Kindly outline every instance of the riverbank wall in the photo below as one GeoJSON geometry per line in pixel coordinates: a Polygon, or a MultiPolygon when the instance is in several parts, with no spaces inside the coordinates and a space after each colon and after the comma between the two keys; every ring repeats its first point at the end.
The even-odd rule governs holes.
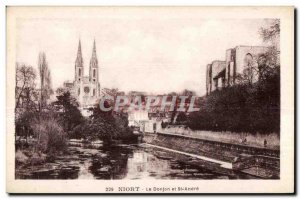
{"type": "Polygon", "coordinates": [[[272,175],[279,175],[280,161],[280,152],[279,150],[255,147],[244,145],[231,144],[222,142],[207,140],[186,136],[174,134],[160,133],[154,134],[145,134],[143,138],[144,142],[149,144],[167,148],[184,152],[197,155],[203,156],[231,163],[234,170],[240,170],[240,171],[255,167],[260,167],[272,171],[272,175]]]}

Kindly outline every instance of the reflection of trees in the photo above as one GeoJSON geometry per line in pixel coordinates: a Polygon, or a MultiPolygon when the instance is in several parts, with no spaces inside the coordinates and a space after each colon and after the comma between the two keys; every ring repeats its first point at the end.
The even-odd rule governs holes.
{"type": "Polygon", "coordinates": [[[147,168],[147,164],[146,166],[147,160],[147,154],[142,151],[135,151],[132,156],[128,160],[128,175],[129,177],[134,176],[140,176],[146,174],[147,168]]]}
{"type": "Polygon", "coordinates": [[[116,147],[112,147],[104,150],[104,153],[108,156],[106,157],[94,157],[93,160],[92,164],[89,169],[90,169],[92,174],[97,178],[102,179],[122,179],[126,176],[127,172],[127,162],[128,156],[131,152],[127,150],[124,148],[116,147]]]}

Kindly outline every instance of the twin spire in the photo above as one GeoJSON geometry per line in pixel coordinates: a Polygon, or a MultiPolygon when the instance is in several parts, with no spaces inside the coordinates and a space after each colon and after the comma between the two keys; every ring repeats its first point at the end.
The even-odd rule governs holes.
{"type": "MultiPolygon", "coordinates": [[[[90,62],[90,67],[98,67],[98,63],[96,49],[96,43],[94,38],[93,47],[92,54],[90,62]]],[[[83,67],[83,62],[81,46],[81,40],[79,39],[78,49],[77,54],[76,62],[75,63],[75,67],[83,67]]]]}
{"type": "Polygon", "coordinates": [[[75,67],[83,67],[83,61],[81,49],[81,42],[79,38],[79,42],[77,56],[75,64],[75,67]]]}
{"type": "Polygon", "coordinates": [[[93,48],[92,55],[90,62],[90,67],[98,67],[98,62],[96,52],[96,43],[94,38],[93,48]]]}

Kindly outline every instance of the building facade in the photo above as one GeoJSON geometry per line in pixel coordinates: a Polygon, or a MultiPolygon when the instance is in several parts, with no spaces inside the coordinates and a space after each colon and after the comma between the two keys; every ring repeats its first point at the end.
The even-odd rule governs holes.
{"type": "Polygon", "coordinates": [[[90,106],[94,106],[100,96],[100,90],[99,71],[97,55],[96,50],[96,45],[95,40],[93,44],[92,55],[89,64],[89,75],[87,76],[84,75],[84,63],[82,55],[81,46],[81,41],[79,40],[77,55],[75,62],[75,74],[74,81],[72,82],[65,82],[64,84],[64,88],[68,89],[72,95],[76,98],[79,104],[81,111],[87,110],[90,106]]]}

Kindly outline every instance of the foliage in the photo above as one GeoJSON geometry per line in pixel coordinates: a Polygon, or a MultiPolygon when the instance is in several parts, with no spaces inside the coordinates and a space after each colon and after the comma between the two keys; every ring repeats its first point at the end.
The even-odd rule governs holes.
{"type": "Polygon", "coordinates": [[[33,120],[37,115],[38,113],[35,111],[27,110],[20,113],[19,112],[18,118],[17,116],[15,121],[16,131],[16,136],[20,136],[25,137],[27,138],[28,136],[33,135],[33,133],[30,125],[33,120]]]}
{"type": "Polygon", "coordinates": [[[185,112],[179,112],[177,117],[176,120],[177,125],[178,124],[182,124],[186,122],[187,120],[187,116],[185,112]]]}
{"type": "Polygon", "coordinates": [[[251,86],[245,84],[237,85],[214,92],[200,102],[200,111],[195,113],[191,113],[188,118],[188,126],[193,129],[204,130],[230,131],[243,132],[251,132],[255,133],[257,132],[266,133],[275,132],[279,133],[280,129],[280,76],[278,71],[269,76],[263,81],[256,83],[251,86]]]}
{"type": "Polygon", "coordinates": [[[57,119],[57,116],[53,113],[41,113],[34,118],[30,125],[31,129],[33,130],[34,136],[36,139],[35,150],[45,153],[55,154],[55,153],[64,151],[66,149],[67,143],[67,136],[63,128],[57,119]]]}
{"type": "MultiPolygon", "coordinates": [[[[174,109],[172,112],[171,117],[171,122],[169,123],[173,124],[178,121],[178,119],[176,117],[177,116],[180,114],[180,112],[178,113],[177,109],[179,108],[181,101],[180,97],[178,96],[187,96],[187,100],[186,98],[185,101],[186,103],[190,102],[191,98],[197,94],[194,91],[186,89],[185,88],[182,92],[178,93],[173,92],[168,94],[168,95],[171,99],[173,96],[177,96],[175,104],[174,109]],[[176,118],[176,122],[175,119],[175,118],[176,118]]],[[[182,117],[185,117],[181,114],[183,113],[181,113],[179,120],[183,119],[184,120],[186,120],[182,117]]],[[[182,122],[181,120],[180,122],[182,122]]]]}
{"type": "Polygon", "coordinates": [[[56,109],[59,113],[59,121],[63,124],[64,130],[68,132],[72,130],[74,128],[79,125],[81,125],[84,120],[82,115],[78,108],[78,104],[75,98],[71,96],[70,92],[68,91],[64,92],[61,93],[61,94],[57,96],[57,101],[53,102],[53,104],[56,108],[56,109]]]}
{"type": "Polygon", "coordinates": [[[277,19],[275,20],[274,20],[270,26],[266,28],[262,27],[261,27],[259,32],[264,42],[272,41],[276,38],[277,38],[278,35],[280,35],[280,21],[281,20],[277,19]]]}
{"type": "Polygon", "coordinates": [[[132,140],[136,138],[132,130],[128,126],[128,120],[126,115],[124,114],[117,115],[112,112],[101,111],[101,110],[98,106],[90,109],[93,113],[84,123],[82,126],[79,126],[74,129],[74,135],[77,137],[83,138],[91,141],[99,139],[104,141],[105,143],[109,143],[113,140],[132,140]]]}
{"type": "Polygon", "coordinates": [[[16,152],[15,157],[16,163],[17,165],[24,164],[28,161],[28,157],[20,150],[19,150],[17,151],[16,152]]]}
{"type": "Polygon", "coordinates": [[[166,122],[162,121],[161,124],[161,128],[164,129],[168,126],[168,122],[166,122]]]}

